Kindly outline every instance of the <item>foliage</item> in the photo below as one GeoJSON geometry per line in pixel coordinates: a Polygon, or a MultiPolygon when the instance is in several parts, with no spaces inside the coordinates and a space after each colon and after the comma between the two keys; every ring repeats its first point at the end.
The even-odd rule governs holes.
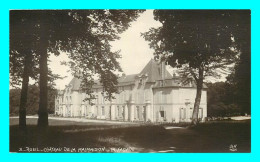
{"type": "MultiPolygon", "coordinates": [[[[29,85],[28,92],[28,98],[26,106],[26,110],[27,115],[36,115],[38,111],[39,105],[39,87],[36,85],[29,85]]],[[[21,89],[17,88],[18,89],[10,89],[9,94],[9,106],[10,110],[9,111],[10,115],[18,115],[19,111],[19,107],[20,99],[21,89]]],[[[55,98],[57,91],[56,89],[51,89],[53,88],[49,87],[49,91],[48,96],[49,100],[48,105],[48,113],[53,114],[55,110],[55,98]]]]}
{"type": "MultiPolygon", "coordinates": [[[[48,112],[47,114],[48,98],[47,82],[48,76],[48,56],[51,54],[59,55],[60,51],[70,53],[70,57],[73,61],[73,71],[76,72],[79,67],[82,72],[83,84],[82,88],[87,94],[91,94],[91,88],[94,83],[93,80],[93,71],[100,75],[100,80],[104,87],[104,91],[108,93],[108,97],[111,98],[113,92],[116,91],[115,85],[117,77],[114,73],[115,70],[121,70],[116,60],[118,57],[118,52],[111,52],[109,42],[119,38],[118,35],[128,28],[130,22],[136,19],[141,11],[135,10],[14,10],[10,12],[11,40],[10,45],[15,48],[14,53],[23,53],[25,49],[28,49],[26,53],[36,53],[36,58],[39,58],[39,81],[40,92],[39,109],[38,113],[39,115],[38,126],[42,126],[44,127],[48,125],[48,112]],[[28,41],[24,38],[28,38],[29,45],[25,43],[28,41]],[[16,42],[16,37],[18,38],[16,42]]],[[[28,72],[23,79],[25,87],[22,92],[25,93],[28,85],[28,72]]],[[[30,61],[34,62],[34,59],[25,59],[24,64],[20,62],[15,64],[24,65],[30,61]]],[[[26,102],[26,97],[20,101],[26,102]]]]}
{"type": "Polygon", "coordinates": [[[233,27],[235,29],[233,33],[235,42],[236,42],[236,47],[238,50],[240,54],[239,58],[236,62],[233,73],[232,73],[228,76],[227,81],[234,86],[235,96],[236,100],[236,104],[242,109],[243,113],[251,114],[251,14],[250,10],[239,10],[235,16],[234,17],[235,22],[237,22],[237,25],[233,27]]]}
{"type": "Polygon", "coordinates": [[[167,63],[174,67],[178,67],[184,76],[183,78],[194,78],[196,81],[199,77],[199,69],[203,69],[203,79],[207,76],[218,76],[215,70],[221,68],[226,70],[226,66],[233,62],[234,56],[234,50],[232,50],[234,43],[232,39],[231,27],[227,25],[231,18],[229,14],[230,11],[220,10],[216,11],[200,10],[155,10],[154,13],[155,19],[161,22],[162,26],[158,28],[153,28],[148,32],[143,34],[144,38],[150,42],[150,47],[155,48],[155,57],[158,59],[166,59],[167,63]]]}
{"type": "MultiPolygon", "coordinates": [[[[83,36],[73,41],[70,40],[70,43],[66,45],[65,51],[69,52],[69,58],[72,60],[66,64],[72,68],[73,74],[82,79],[81,86],[82,91],[86,92],[88,96],[87,100],[91,100],[95,97],[92,94],[92,86],[95,84],[93,76],[97,75],[99,77],[99,81],[103,86],[103,91],[104,95],[107,99],[111,99],[113,97],[113,93],[118,92],[116,87],[118,76],[115,74],[122,71],[117,59],[120,58],[119,51],[111,52],[111,46],[109,43],[114,40],[119,38],[118,35],[124,31],[130,26],[130,22],[135,20],[142,11],[130,10],[97,10],[93,11],[88,11],[86,17],[86,26],[89,26],[87,32],[85,29],[84,33],[78,35],[83,36]],[[80,72],[80,75],[76,75],[80,72]]],[[[78,17],[84,17],[84,12],[77,12],[78,17]]]]}
{"type": "Polygon", "coordinates": [[[157,59],[166,60],[167,63],[172,66],[180,69],[181,78],[185,78],[184,83],[185,81],[196,80],[197,91],[192,118],[193,124],[198,123],[198,110],[200,103],[202,86],[205,77],[209,76],[218,77],[218,70],[227,71],[228,67],[235,61],[239,46],[236,44],[238,39],[236,33],[239,31],[241,22],[237,21],[238,14],[246,15],[249,13],[229,10],[155,10],[154,15],[155,19],[161,22],[162,26],[158,28],[153,28],[143,34],[145,39],[150,42],[150,46],[155,50],[155,56],[157,59]]]}
{"type": "MultiPolygon", "coordinates": [[[[32,10],[28,11],[11,11],[12,22],[11,23],[14,30],[12,30],[13,35],[17,38],[17,33],[22,33],[19,40],[24,40],[24,37],[29,38],[35,42],[34,45],[29,47],[31,50],[35,49],[37,53],[40,38],[48,39],[48,52],[57,55],[62,51],[69,53],[69,58],[73,59],[69,64],[72,69],[74,74],[81,69],[83,82],[82,88],[89,94],[91,93],[91,87],[94,83],[93,76],[95,72],[100,75],[100,81],[104,87],[104,92],[107,92],[108,97],[111,98],[111,94],[116,91],[115,85],[117,84],[117,75],[115,75],[115,71],[122,71],[117,61],[120,56],[119,51],[115,52],[111,52],[110,46],[109,42],[119,38],[118,35],[124,31],[130,26],[130,22],[135,20],[138,16],[139,13],[144,12],[141,10],[32,10]],[[21,27],[17,28],[19,24],[21,27]]],[[[13,46],[17,47],[17,41],[13,41],[13,46]]],[[[17,58],[11,57],[11,60],[17,60],[17,58]]],[[[26,47],[20,47],[22,51],[26,47]]],[[[20,62],[20,68],[23,63],[20,62]]],[[[12,36],[11,40],[15,40],[12,36]]]]}
{"type": "Polygon", "coordinates": [[[209,117],[230,116],[241,115],[242,110],[241,109],[237,103],[235,95],[234,86],[231,84],[227,82],[217,82],[215,83],[207,83],[208,88],[207,91],[207,107],[208,113],[207,113],[209,117]]]}

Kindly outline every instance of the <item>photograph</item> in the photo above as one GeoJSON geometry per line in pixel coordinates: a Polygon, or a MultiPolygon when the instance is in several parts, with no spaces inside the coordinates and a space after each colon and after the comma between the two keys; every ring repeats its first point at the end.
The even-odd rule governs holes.
{"type": "Polygon", "coordinates": [[[159,153],[251,153],[251,9],[114,9],[9,9],[9,153],[159,153]]]}

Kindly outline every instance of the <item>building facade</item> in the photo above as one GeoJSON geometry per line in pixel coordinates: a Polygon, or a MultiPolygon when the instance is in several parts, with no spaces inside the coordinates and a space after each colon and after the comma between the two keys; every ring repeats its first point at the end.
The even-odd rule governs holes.
{"type": "MultiPolygon", "coordinates": [[[[95,97],[94,105],[90,105],[87,101],[84,101],[86,94],[80,91],[80,78],[74,77],[64,90],[58,92],[55,101],[55,114],[64,117],[80,117],[96,119],[116,120],[125,121],[163,122],[190,122],[191,120],[196,93],[196,86],[192,81],[188,84],[184,85],[181,83],[180,78],[171,75],[166,69],[164,63],[158,63],[152,59],[139,74],[128,75],[120,77],[118,81],[118,86],[119,92],[112,101],[107,101],[102,94],[102,85],[98,84],[94,85],[93,89],[95,97]]],[[[199,117],[203,122],[207,114],[207,87],[204,85],[203,87],[199,112],[199,117]]]]}

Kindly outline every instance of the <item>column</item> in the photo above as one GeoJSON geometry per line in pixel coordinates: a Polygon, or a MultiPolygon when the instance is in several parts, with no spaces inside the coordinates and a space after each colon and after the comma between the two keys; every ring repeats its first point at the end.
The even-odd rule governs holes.
{"type": "Polygon", "coordinates": [[[66,106],[62,105],[62,115],[60,116],[64,117],[65,111],[65,107],[66,106]]]}
{"type": "Polygon", "coordinates": [[[90,118],[94,118],[92,117],[96,116],[95,111],[95,106],[93,104],[90,109],[91,114],[90,112],[90,118]]]}
{"type": "Polygon", "coordinates": [[[130,121],[134,121],[134,112],[135,110],[134,109],[135,107],[133,99],[131,102],[130,100],[130,106],[129,104],[130,108],[130,112],[129,113],[130,117],[130,121]]]}
{"type": "Polygon", "coordinates": [[[73,117],[74,113],[74,110],[72,105],[69,106],[70,112],[70,117],[73,117]]]}
{"type": "Polygon", "coordinates": [[[146,122],[150,120],[151,121],[152,121],[151,117],[152,119],[151,112],[151,104],[150,100],[147,100],[146,103],[145,114],[146,112],[145,117],[146,117],[145,120],[146,122]]]}
{"type": "Polygon", "coordinates": [[[124,121],[128,121],[128,106],[126,104],[124,107],[124,121]]]}
{"type": "Polygon", "coordinates": [[[99,106],[95,106],[96,116],[98,119],[99,115],[99,106]]]}
{"type": "Polygon", "coordinates": [[[85,109],[85,105],[82,105],[81,109],[82,113],[81,116],[85,116],[85,112],[86,114],[85,109]]]}
{"type": "Polygon", "coordinates": [[[111,109],[110,112],[111,110],[110,115],[111,120],[115,120],[115,106],[113,102],[111,102],[111,109]]]}
{"type": "Polygon", "coordinates": [[[84,105],[84,113],[85,111],[84,117],[88,116],[87,115],[87,107],[88,106],[84,105]]]}

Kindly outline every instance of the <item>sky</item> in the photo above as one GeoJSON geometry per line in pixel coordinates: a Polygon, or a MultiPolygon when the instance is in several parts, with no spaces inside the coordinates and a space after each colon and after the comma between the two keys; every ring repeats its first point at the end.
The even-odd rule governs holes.
{"type": "MultiPolygon", "coordinates": [[[[130,27],[125,32],[120,35],[120,39],[111,43],[113,51],[121,50],[121,54],[122,58],[118,60],[122,68],[123,72],[127,75],[140,73],[146,64],[153,58],[153,54],[154,50],[150,48],[147,41],[146,42],[142,36],[141,38],[141,33],[147,32],[151,27],[157,27],[162,26],[160,22],[154,20],[153,15],[153,10],[147,10],[141,14],[139,18],[136,21],[132,22],[130,27]]],[[[65,87],[71,80],[73,78],[70,72],[68,72],[70,69],[64,65],[59,64],[62,61],[68,61],[69,59],[65,53],[61,53],[61,55],[57,57],[53,55],[50,56],[49,69],[50,67],[54,74],[58,74],[61,76],[67,78],[56,80],[56,88],[61,90],[65,88],[65,87]]],[[[208,82],[209,81],[213,82],[220,81],[225,81],[225,76],[223,76],[219,79],[213,78],[209,78],[208,82]]],[[[167,69],[171,74],[175,70],[168,66],[167,69]]]]}

